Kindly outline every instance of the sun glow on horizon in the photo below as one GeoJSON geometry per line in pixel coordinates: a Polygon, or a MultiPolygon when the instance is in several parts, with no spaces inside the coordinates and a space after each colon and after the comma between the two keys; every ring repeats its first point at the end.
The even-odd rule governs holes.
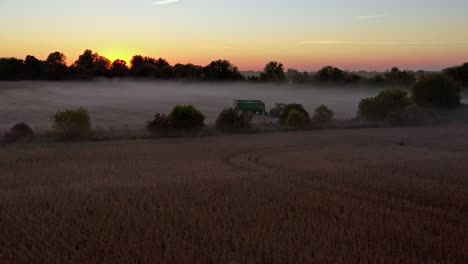
{"type": "Polygon", "coordinates": [[[134,54],[165,59],[172,65],[179,63],[191,63],[204,66],[217,59],[228,59],[242,70],[260,70],[271,60],[280,61],[287,67],[303,70],[316,70],[322,66],[333,65],[352,70],[384,70],[395,66],[412,69],[439,70],[468,60],[468,34],[462,29],[468,27],[468,0],[451,0],[450,4],[440,1],[428,0],[422,5],[417,0],[388,2],[364,0],[357,6],[354,1],[299,0],[281,1],[249,1],[245,0],[231,1],[211,1],[206,0],[188,1],[163,0],[143,1],[93,1],[89,0],[71,1],[44,0],[40,1],[0,1],[0,24],[5,25],[0,33],[1,44],[0,57],[15,57],[23,59],[29,54],[45,60],[51,52],[59,51],[67,55],[67,64],[71,65],[86,48],[113,61],[117,59],[126,61],[128,66],[134,54]]]}
{"type": "Polygon", "coordinates": [[[122,48],[123,49],[116,49],[113,48],[109,49],[104,49],[100,52],[101,51],[94,51],[96,52],[100,55],[107,58],[108,59],[112,62],[116,60],[122,60],[126,62],[128,67],[129,65],[130,67],[130,63],[133,56],[138,54],[134,54],[122,48]]]}

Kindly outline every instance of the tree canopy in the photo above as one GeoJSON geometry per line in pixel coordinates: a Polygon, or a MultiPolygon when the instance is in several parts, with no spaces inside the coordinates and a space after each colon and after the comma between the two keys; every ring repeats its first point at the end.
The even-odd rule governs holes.
{"type": "Polygon", "coordinates": [[[267,64],[264,69],[260,76],[260,79],[266,81],[285,81],[286,79],[284,68],[283,64],[275,61],[272,61],[267,64]]]}
{"type": "Polygon", "coordinates": [[[204,77],[206,80],[219,81],[236,81],[244,79],[243,75],[239,71],[237,67],[232,64],[227,60],[218,60],[210,63],[208,66],[204,67],[204,77]]]}
{"type": "Polygon", "coordinates": [[[468,87],[468,62],[462,65],[449,68],[443,70],[444,73],[449,76],[460,84],[465,87],[468,87]]]}
{"type": "MultiPolygon", "coordinates": [[[[396,85],[409,86],[423,79],[425,75],[422,71],[416,72],[408,70],[401,70],[395,67],[385,72],[376,74],[364,74],[345,71],[336,67],[328,66],[322,68],[316,72],[302,72],[295,69],[288,69],[285,73],[285,68],[282,63],[275,61],[268,62],[261,72],[250,71],[243,74],[250,74],[246,78],[233,63],[227,60],[215,60],[204,66],[189,63],[185,64],[180,63],[173,65],[163,58],[135,55],[128,64],[123,60],[119,59],[112,61],[87,48],[71,65],[67,67],[67,58],[63,53],[56,51],[49,54],[45,60],[41,60],[31,55],[26,56],[25,60],[14,58],[0,58],[0,80],[54,80],[108,78],[123,78],[127,77],[169,80],[214,81],[233,81],[270,82],[311,83],[352,84],[357,83],[373,85],[396,85]]],[[[449,76],[461,85],[468,86],[468,63],[443,70],[445,75],[449,76]]]]}

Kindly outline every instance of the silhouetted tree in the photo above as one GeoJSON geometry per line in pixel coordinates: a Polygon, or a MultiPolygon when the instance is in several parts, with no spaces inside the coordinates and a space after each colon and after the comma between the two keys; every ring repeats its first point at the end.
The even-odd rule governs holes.
{"type": "Polygon", "coordinates": [[[280,63],[275,61],[272,61],[266,65],[263,71],[260,76],[260,79],[266,81],[285,81],[286,77],[284,72],[284,68],[283,64],[280,63]]]}
{"type": "Polygon", "coordinates": [[[129,75],[129,69],[126,62],[123,60],[116,59],[112,64],[110,70],[110,75],[113,77],[125,77],[129,75]]]}
{"type": "Polygon", "coordinates": [[[52,65],[66,65],[66,57],[63,53],[56,51],[56,52],[49,54],[48,58],[47,58],[46,62],[52,65]]]}
{"type": "Polygon", "coordinates": [[[338,68],[330,66],[326,66],[318,71],[315,76],[318,81],[327,82],[340,82],[345,80],[345,72],[338,68]]]}
{"type": "Polygon", "coordinates": [[[44,69],[43,62],[38,59],[34,56],[28,55],[25,60],[24,63],[24,77],[29,80],[37,80],[41,78],[41,74],[43,67],[44,69]]]}
{"type": "Polygon", "coordinates": [[[434,74],[426,77],[421,80],[414,85],[412,89],[412,98],[415,103],[422,106],[437,107],[454,107],[460,105],[462,96],[462,90],[460,84],[455,81],[450,77],[444,74],[434,74]]]}
{"type": "Polygon", "coordinates": [[[96,60],[99,55],[91,50],[87,49],[88,50],[85,50],[83,54],[79,56],[78,60],[76,60],[74,64],[76,67],[80,67],[85,69],[92,70],[92,69],[94,66],[96,60]]]}
{"type": "Polygon", "coordinates": [[[109,76],[110,72],[111,62],[106,57],[101,56],[97,53],[93,53],[93,50],[86,49],[83,54],[79,56],[78,60],[76,60],[72,66],[72,72],[75,77],[79,78],[90,79],[97,76],[98,77],[109,76]]]}
{"type": "Polygon", "coordinates": [[[402,71],[398,68],[394,66],[391,70],[384,73],[384,79],[388,82],[394,84],[405,85],[409,85],[413,84],[416,80],[416,76],[414,72],[406,70],[407,71],[402,71]]]}
{"type": "Polygon", "coordinates": [[[449,68],[443,70],[444,73],[449,76],[464,87],[468,87],[468,62],[460,66],[457,66],[449,68]]]}
{"type": "Polygon", "coordinates": [[[381,85],[385,83],[385,80],[382,74],[378,74],[374,76],[369,79],[370,82],[374,84],[381,85]]]}
{"type": "Polygon", "coordinates": [[[360,75],[353,73],[346,73],[345,78],[345,80],[344,80],[346,84],[354,84],[358,83],[363,79],[360,75]]]}
{"type": "MultiPolygon", "coordinates": [[[[117,60],[113,62],[87,48],[71,66],[67,68],[65,55],[58,51],[50,54],[44,62],[29,54],[24,60],[14,58],[0,58],[0,80],[64,80],[68,78],[81,78],[90,79],[94,77],[124,77],[128,76],[164,79],[178,79],[220,81],[237,81],[246,79],[239,71],[237,67],[226,60],[217,60],[204,67],[191,64],[177,64],[173,67],[163,58],[144,57],[138,54],[132,58],[130,67],[127,66],[125,61],[117,60]]],[[[315,80],[322,82],[331,82],[347,84],[359,83],[363,80],[375,84],[410,85],[423,80],[428,76],[422,71],[415,72],[407,70],[403,71],[395,67],[381,74],[371,73],[360,73],[346,72],[336,67],[328,66],[321,69],[317,73],[300,72],[294,69],[290,69],[285,73],[283,64],[273,61],[265,66],[263,71],[258,77],[254,71],[247,77],[247,81],[270,81],[281,82],[286,80],[293,83],[303,83],[315,80]]],[[[468,86],[468,62],[462,65],[444,69],[444,73],[463,86],[468,86]]]]}
{"type": "Polygon", "coordinates": [[[260,78],[258,76],[252,75],[248,75],[250,76],[247,76],[246,80],[252,82],[256,82],[260,81],[260,78]]]}
{"type": "Polygon", "coordinates": [[[132,69],[138,67],[142,66],[145,62],[145,60],[143,56],[139,55],[134,55],[136,56],[133,56],[130,63],[131,63],[131,67],[132,69]]]}
{"type": "Polygon", "coordinates": [[[149,57],[143,57],[139,55],[137,55],[132,58],[130,71],[133,76],[138,77],[152,77],[154,76],[157,69],[157,64],[156,59],[149,57]]]}
{"type": "Polygon", "coordinates": [[[203,67],[191,64],[176,64],[173,68],[174,74],[174,78],[178,79],[201,80],[203,76],[203,67]]]}
{"type": "Polygon", "coordinates": [[[286,75],[286,80],[293,83],[304,83],[308,81],[309,81],[310,77],[308,72],[299,72],[298,70],[294,69],[288,69],[285,75],[286,75]]]}
{"type": "Polygon", "coordinates": [[[0,58],[0,80],[20,80],[24,78],[23,74],[24,66],[24,61],[19,59],[13,58],[0,58]]]}
{"type": "Polygon", "coordinates": [[[96,60],[95,61],[94,66],[92,70],[94,76],[100,76],[98,77],[108,76],[110,75],[111,61],[108,59],[102,56],[97,56],[96,60]]]}
{"type": "Polygon", "coordinates": [[[155,65],[156,65],[154,76],[156,78],[164,79],[168,79],[172,78],[174,74],[172,66],[164,59],[160,58],[156,61],[155,65]]]}
{"type": "Polygon", "coordinates": [[[204,76],[206,80],[223,81],[237,81],[245,79],[239,71],[238,68],[226,60],[218,60],[212,62],[204,68],[204,76]]]}
{"type": "Polygon", "coordinates": [[[58,52],[51,53],[48,57],[46,61],[46,78],[50,80],[62,80],[66,79],[67,75],[67,72],[68,68],[66,64],[66,57],[63,53],[56,51],[58,52]]]}

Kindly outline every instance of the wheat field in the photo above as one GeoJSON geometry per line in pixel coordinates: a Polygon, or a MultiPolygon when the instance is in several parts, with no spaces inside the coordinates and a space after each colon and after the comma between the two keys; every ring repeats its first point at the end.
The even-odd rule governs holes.
{"type": "Polygon", "coordinates": [[[0,263],[399,263],[468,263],[468,125],[430,128],[395,128],[299,132],[175,139],[10,145],[0,148],[0,263]]]}

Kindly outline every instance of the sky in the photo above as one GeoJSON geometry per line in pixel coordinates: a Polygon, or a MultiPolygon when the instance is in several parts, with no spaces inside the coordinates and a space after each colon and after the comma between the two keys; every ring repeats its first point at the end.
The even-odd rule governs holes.
{"type": "Polygon", "coordinates": [[[215,59],[228,59],[242,70],[260,70],[267,62],[274,60],[282,62],[286,68],[296,68],[302,70],[316,70],[323,66],[332,65],[351,70],[384,70],[394,66],[406,69],[437,70],[468,61],[468,0],[340,0],[134,0],[0,0],[0,57],[25,57],[28,53],[44,60],[50,52],[61,51],[67,56],[67,63],[72,64],[85,49],[90,49],[112,60],[121,59],[128,61],[136,54],[166,58],[171,64],[188,62],[204,65],[215,59]]]}

